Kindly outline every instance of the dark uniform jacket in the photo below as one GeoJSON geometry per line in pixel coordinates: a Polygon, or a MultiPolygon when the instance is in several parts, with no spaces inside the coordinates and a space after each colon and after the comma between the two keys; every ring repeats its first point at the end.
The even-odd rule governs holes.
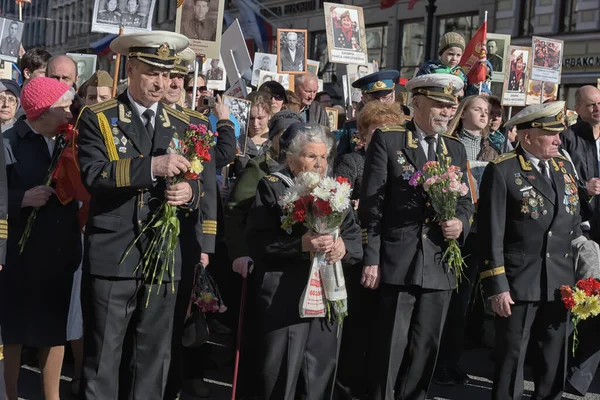
{"type": "Polygon", "coordinates": [[[482,284],[486,297],[509,291],[513,301],[549,301],[554,299],[557,290],[562,285],[572,285],[574,281],[574,263],[571,241],[580,235],[580,202],[575,181],[573,168],[567,159],[560,156],[549,161],[549,170],[556,188],[556,193],[552,186],[527,159],[521,146],[515,150],[505,154],[487,166],[482,179],[478,209],[478,234],[483,245],[480,250],[481,260],[480,267],[482,284]]]}
{"type": "MultiPolygon", "coordinates": [[[[154,137],[151,142],[145,127],[125,92],[117,98],[83,109],[78,124],[79,133],[78,140],[79,148],[78,155],[84,184],[91,195],[89,217],[85,234],[85,247],[84,270],[93,275],[124,278],[140,277],[141,270],[133,274],[145,248],[146,239],[138,243],[120,264],[126,250],[164,199],[165,182],[163,178],[152,179],[151,157],[165,154],[174,139],[174,134],[183,132],[191,122],[187,115],[159,103],[155,120],[154,137]]],[[[189,181],[193,191],[193,198],[189,210],[198,209],[201,196],[200,180],[189,181]]],[[[179,246],[175,254],[175,279],[180,279],[181,256],[179,246]]],[[[188,211],[180,208],[179,217],[183,218],[188,211]]],[[[169,277],[166,273],[163,280],[168,281],[169,277]]]]}
{"type": "MultiPolygon", "coordinates": [[[[292,321],[300,321],[298,310],[300,297],[308,281],[310,270],[310,253],[302,251],[302,237],[308,230],[303,224],[295,223],[291,233],[287,233],[281,226],[282,209],[280,200],[288,187],[280,177],[270,175],[261,179],[258,185],[255,202],[248,218],[248,243],[251,257],[255,260],[257,284],[260,292],[259,307],[277,315],[286,315],[285,321],[274,320],[270,323],[287,325],[292,321]]],[[[358,262],[362,256],[360,227],[356,223],[352,213],[348,213],[341,226],[340,230],[347,252],[341,262],[351,264],[358,262]]],[[[284,168],[282,174],[292,179],[290,171],[284,168]]]]}
{"type": "Polygon", "coordinates": [[[4,138],[6,171],[8,182],[8,213],[12,232],[9,237],[6,264],[9,268],[30,268],[34,271],[38,271],[40,278],[47,274],[75,273],[81,261],[81,233],[77,217],[79,207],[76,201],[63,205],[55,195],[51,196],[46,204],[39,208],[30,236],[26,243],[23,253],[19,255],[20,249],[19,243],[33,207],[20,207],[26,191],[43,184],[50,166],[51,158],[47,143],[41,135],[34,133],[24,119],[19,119],[13,128],[3,134],[4,138]]]}
{"type": "MultiPolygon", "coordinates": [[[[361,224],[366,230],[367,243],[365,247],[364,265],[379,265],[381,269],[381,282],[398,285],[414,285],[429,289],[446,290],[456,287],[455,273],[442,262],[443,253],[447,247],[438,221],[434,219],[434,212],[421,186],[416,188],[409,185],[409,180],[413,173],[421,169],[428,159],[418,140],[414,124],[410,122],[407,127],[395,126],[376,130],[369,145],[366,159],[359,206],[359,217],[361,224]]],[[[466,164],[467,160],[465,149],[461,142],[450,136],[438,135],[437,152],[451,158],[451,162],[465,172],[462,181],[467,184],[466,164]]],[[[463,226],[462,243],[468,234],[474,208],[469,194],[459,198],[456,210],[456,217],[461,220],[463,226]]]]}
{"type": "MultiPolygon", "coordinates": [[[[598,157],[598,153],[591,125],[585,122],[579,118],[577,122],[561,133],[562,146],[569,154],[576,169],[579,180],[580,195],[586,195],[585,185],[588,180],[600,176],[598,157]]],[[[589,204],[592,211],[590,218],[590,237],[598,243],[600,240],[600,200],[599,196],[594,196],[589,204]]]]}
{"type": "Polygon", "coordinates": [[[6,162],[4,141],[0,134],[0,265],[4,266],[6,257],[8,233],[8,200],[7,175],[5,166],[6,162]]]}

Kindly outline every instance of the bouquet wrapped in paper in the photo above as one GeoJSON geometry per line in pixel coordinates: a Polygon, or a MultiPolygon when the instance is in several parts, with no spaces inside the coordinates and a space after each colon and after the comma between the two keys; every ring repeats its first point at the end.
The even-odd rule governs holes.
{"type": "MultiPolygon", "coordinates": [[[[456,217],[456,209],[459,196],[464,196],[469,192],[469,188],[466,184],[462,183],[462,173],[459,167],[450,164],[451,159],[442,155],[440,161],[430,161],[425,164],[422,171],[418,171],[409,179],[409,184],[415,187],[420,184],[428,195],[436,214],[436,218],[440,221],[447,221],[456,217]]],[[[457,284],[461,281],[464,267],[466,267],[461,251],[456,239],[450,239],[442,260],[447,262],[449,269],[454,271],[456,275],[457,284]]]]}
{"type": "MultiPolygon", "coordinates": [[[[142,228],[140,232],[124,253],[121,262],[126,258],[131,250],[142,237],[146,236],[150,238],[137,266],[135,273],[141,268],[143,278],[152,284],[156,280],[158,284],[158,294],[165,272],[171,276],[172,290],[174,294],[174,277],[175,251],[179,242],[180,225],[177,213],[179,207],[168,204],[165,199],[148,222],[142,228]]],[[[190,167],[186,173],[167,179],[167,185],[173,185],[188,180],[200,180],[200,173],[204,170],[203,163],[211,161],[209,149],[214,146],[217,134],[212,132],[204,125],[191,124],[180,136],[173,139],[174,146],[169,147],[169,152],[180,155],[190,162],[190,167]]],[[[149,299],[149,295],[146,304],[147,306],[149,299]]]]}
{"type": "Polygon", "coordinates": [[[191,301],[204,313],[208,312],[221,313],[225,312],[227,308],[224,304],[218,286],[210,274],[201,264],[196,267],[196,273],[194,285],[191,296],[191,301]]]}
{"type": "MultiPolygon", "coordinates": [[[[295,178],[294,185],[287,189],[282,199],[284,215],[282,228],[289,232],[294,224],[302,222],[310,231],[320,234],[331,234],[335,242],[340,236],[340,227],[350,208],[351,185],[346,178],[321,178],[318,173],[309,172],[302,174],[295,178]]],[[[342,321],[347,314],[347,295],[341,261],[331,264],[327,262],[325,253],[318,252],[313,254],[308,283],[300,302],[300,317],[327,317],[331,320],[342,321]]]]}
{"type": "Polygon", "coordinates": [[[579,280],[573,287],[565,285],[560,287],[561,298],[567,310],[571,312],[574,329],[574,336],[572,348],[573,355],[578,345],[577,334],[577,325],[579,321],[600,315],[600,281],[592,277],[579,280]]]}

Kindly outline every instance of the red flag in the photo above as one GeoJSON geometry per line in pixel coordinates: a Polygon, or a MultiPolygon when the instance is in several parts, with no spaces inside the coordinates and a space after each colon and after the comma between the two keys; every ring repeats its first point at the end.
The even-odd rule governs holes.
{"type": "Polygon", "coordinates": [[[486,80],[487,69],[486,56],[486,49],[485,49],[487,33],[487,20],[481,26],[469,42],[466,48],[459,64],[467,76],[469,84],[477,84],[486,80]]]}
{"type": "MultiPolygon", "coordinates": [[[[383,9],[390,8],[397,4],[399,0],[381,0],[380,7],[380,9],[383,9]]],[[[409,0],[408,6],[408,10],[412,10],[417,2],[419,0],[409,0]]]]}

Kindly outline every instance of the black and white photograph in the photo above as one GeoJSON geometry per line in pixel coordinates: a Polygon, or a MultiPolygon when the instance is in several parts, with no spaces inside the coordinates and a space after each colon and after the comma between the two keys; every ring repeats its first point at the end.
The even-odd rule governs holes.
{"type": "Polygon", "coordinates": [[[329,61],[350,64],[366,64],[368,59],[367,54],[366,32],[362,7],[353,6],[330,3],[323,3],[324,10],[329,54],[329,61]]]}
{"type": "Polygon", "coordinates": [[[224,66],[222,60],[218,59],[206,59],[203,65],[202,74],[207,78],[207,88],[213,90],[219,90],[224,91],[226,88],[226,80],[227,78],[224,66]]]}
{"type": "Polygon", "coordinates": [[[508,52],[508,48],[510,45],[511,36],[502,34],[488,33],[486,42],[487,60],[491,63],[493,70],[492,81],[497,82],[503,82],[504,78],[504,67],[508,52]]]}
{"type": "Polygon", "coordinates": [[[277,73],[277,55],[257,52],[254,56],[254,60],[252,76],[251,85],[256,86],[258,85],[260,75],[260,71],[267,71],[277,73]]]}
{"type": "Polygon", "coordinates": [[[178,2],[176,22],[176,32],[185,35],[190,41],[190,47],[195,51],[197,55],[203,55],[208,58],[216,58],[220,57],[219,53],[222,30],[224,6],[225,0],[184,0],[178,2]]]}
{"type": "Polygon", "coordinates": [[[290,75],[286,74],[279,74],[275,72],[265,71],[260,70],[259,73],[259,77],[257,87],[258,89],[264,83],[270,81],[275,81],[279,83],[287,90],[293,90],[293,88],[290,88],[290,82],[293,82],[293,79],[290,79],[290,75]]]}
{"type": "Polygon", "coordinates": [[[251,106],[252,104],[250,101],[229,96],[223,96],[224,103],[230,108],[230,112],[237,120],[240,128],[239,132],[239,136],[236,137],[238,155],[244,155],[246,151],[247,130],[249,119],[251,106]]]}
{"type": "Polygon", "coordinates": [[[354,88],[351,85],[357,80],[365,76],[374,72],[374,66],[371,62],[366,64],[351,64],[347,65],[347,75],[349,80],[349,84],[351,88],[351,92],[352,94],[356,93],[360,93],[362,90],[354,88]]]}
{"type": "Polygon", "coordinates": [[[124,33],[129,33],[152,30],[152,22],[156,0],[95,0],[94,10],[92,22],[92,32],[98,32],[118,34],[120,26],[123,25],[124,33]]]}
{"type": "Polygon", "coordinates": [[[329,128],[333,131],[337,130],[338,128],[338,115],[339,111],[337,108],[329,107],[325,107],[326,111],[329,121],[329,128]]]}
{"type": "Polygon", "coordinates": [[[67,53],[66,55],[70,58],[76,63],[77,67],[77,87],[80,88],[86,81],[90,79],[92,75],[96,72],[97,56],[92,54],[67,53]]]}
{"type": "Polygon", "coordinates": [[[278,68],[277,72],[291,74],[301,74],[307,71],[307,30],[287,29],[277,29],[278,45],[278,68]]]}
{"type": "Polygon", "coordinates": [[[0,46],[0,59],[5,61],[16,62],[19,56],[19,52],[23,35],[24,24],[18,21],[2,18],[0,18],[1,27],[0,46]]]}

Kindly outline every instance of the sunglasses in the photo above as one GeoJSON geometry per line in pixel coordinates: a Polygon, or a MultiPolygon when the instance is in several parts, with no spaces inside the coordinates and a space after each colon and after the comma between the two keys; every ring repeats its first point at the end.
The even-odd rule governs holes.
{"type": "MultiPolygon", "coordinates": [[[[199,86],[198,88],[197,86],[197,91],[198,91],[202,92],[207,90],[207,86],[199,86]]],[[[186,89],[186,93],[192,93],[193,91],[193,87],[187,87],[186,89]]]]}

